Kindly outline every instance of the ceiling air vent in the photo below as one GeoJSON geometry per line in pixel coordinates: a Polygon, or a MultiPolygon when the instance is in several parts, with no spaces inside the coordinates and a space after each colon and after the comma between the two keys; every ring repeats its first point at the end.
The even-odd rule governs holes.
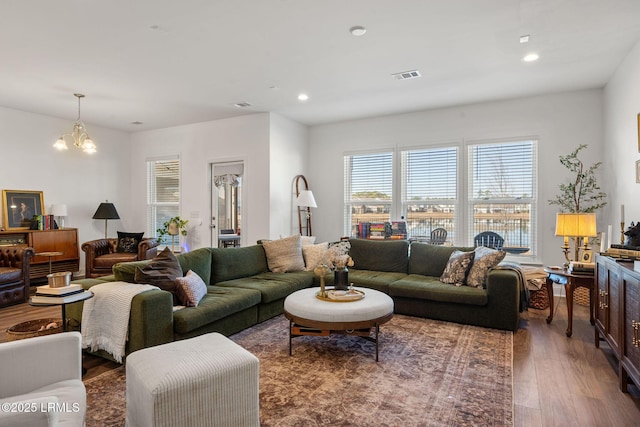
{"type": "Polygon", "coordinates": [[[413,70],[409,71],[395,73],[391,75],[397,80],[404,80],[418,78],[422,76],[418,70],[413,70]]]}
{"type": "Polygon", "coordinates": [[[240,108],[244,108],[252,106],[253,105],[247,102],[239,102],[234,104],[232,104],[236,107],[240,108]]]}

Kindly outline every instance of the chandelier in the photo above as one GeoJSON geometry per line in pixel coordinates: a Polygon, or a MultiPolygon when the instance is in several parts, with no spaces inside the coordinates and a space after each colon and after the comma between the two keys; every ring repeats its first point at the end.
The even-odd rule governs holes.
{"type": "Polygon", "coordinates": [[[86,96],[84,94],[76,93],[74,95],[78,100],[78,116],[71,132],[62,135],[53,145],[53,147],[59,150],[66,150],[68,147],[65,138],[70,136],[73,140],[73,145],[77,148],[82,149],[85,153],[92,154],[96,152],[96,145],[90,138],[86,131],[86,127],[80,118],[80,100],[86,96]]]}

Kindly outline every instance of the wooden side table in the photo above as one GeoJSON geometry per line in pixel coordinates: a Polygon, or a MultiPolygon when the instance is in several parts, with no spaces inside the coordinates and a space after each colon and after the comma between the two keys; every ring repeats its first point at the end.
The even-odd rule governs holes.
{"type": "Polygon", "coordinates": [[[566,332],[567,337],[572,337],[573,293],[576,288],[581,287],[589,288],[590,324],[595,325],[595,275],[583,275],[571,274],[565,269],[559,269],[545,268],[544,270],[547,274],[546,285],[548,296],[550,313],[546,320],[548,324],[553,320],[554,310],[554,306],[553,283],[564,285],[566,294],[566,300],[568,315],[568,326],[566,332]]]}

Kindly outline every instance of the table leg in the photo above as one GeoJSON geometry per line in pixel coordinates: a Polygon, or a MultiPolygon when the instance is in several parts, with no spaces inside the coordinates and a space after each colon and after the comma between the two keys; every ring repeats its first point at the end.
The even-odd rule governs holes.
{"type": "Polygon", "coordinates": [[[566,299],[568,318],[568,326],[566,332],[566,337],[572,337],[572,328],[573,306],[573,293],[575,288],[573,282],[573,281],[570,277],[565,286],[566,295],[566,299]]]}
{"type": "Polygon", "coordinates": [[[553,319],[554,311],[554,305],[553,284],[554,282],[548,277],[547,276],[546,283],[547,292],[549,303],[549,315],[546,320],[546,321],[549,325],[553,319]]]}
{"type": "Polygon", "coordinates": [[[66,304],[62,304],[61,307],[62,313],[63,331],[63,332],[67,332],[67,327],[66,308],[66,304]]]}

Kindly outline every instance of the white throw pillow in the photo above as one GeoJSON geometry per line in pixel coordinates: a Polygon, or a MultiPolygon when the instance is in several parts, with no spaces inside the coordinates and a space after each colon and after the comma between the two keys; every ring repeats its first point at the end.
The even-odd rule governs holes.
{"type": "Polygon", "coordinates": [[[466,285],[473,287],[485,287],[486,278],[489,270],[496,266],[505,258],[506,252],[503,251],[481,246],[476,248],[474,251],[474,259],[466,279],[466,285]]]}
{"type": "Polygon", "coordinates": [[[305,262],[305,270],[310,271],[314,270],[318,265],[324,264],[328,265],[330,261],[328,259],[328,242],[318,244],[302,246],[303,257],[305,262]]]}
{"type": "Polygon", "coordinates": [[[270,271],[278,273],[296,271],[304,271],[305,267],[301,246],[301,235],[296,235],[262,243],[266,254],[268,266],[270,271]]]}
{"type": "Polygon", "coordinates": [[[176,294],[183,305],[189,307],[197,307],[202,298],[207,294],[207,286],[198,274],[189,269],[186,275],[187,276],[176,278],[176,294]]]}
{"type": "Polygon", "coordinates": [[[301,246],[313,245],[315,243],[316,237],[317,236],[301,236],[301,246]]]}

